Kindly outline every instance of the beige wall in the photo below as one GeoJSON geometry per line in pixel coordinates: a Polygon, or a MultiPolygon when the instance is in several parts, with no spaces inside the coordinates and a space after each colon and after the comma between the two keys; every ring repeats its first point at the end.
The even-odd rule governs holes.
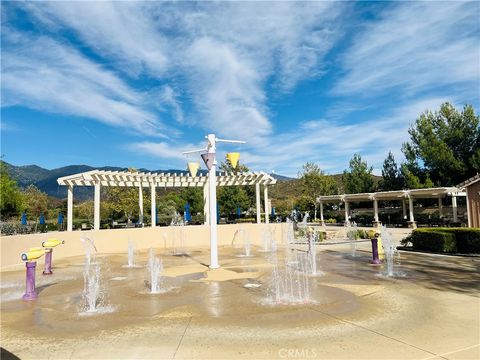
{"type": "MultiPolygon", "coordinates": [[[[186,247],[208,247],[210,243],[209,236],[209,226],[203,225],[181,227],[166,227],[101,230],[96,231],[51,232],[43,234],[36,234],[5,236],[1,236],[1,270],[13,270],[24,266],[19,255],[32,247],[37,247],[49,238],[56,238],[60,240],[65,240],[65,244],[54,249],[54,258],[62,258],[85,254],[79,237],[87,236],[94,240],[95,245],[99,253],[126,253],[129,239],[133,241],[136,249],[141,250],[152,247],[157,248],[172,247],[174,240],[178,243],[183,230],[186,247]]],[[[252,244],[260,245],[262,241],[262,234],[268,229],[273,229],[277,243],[283,243],[286,224],[241,224],[243,228],[247,230],[252,244]]],[[[219,246],[231,244],[235,233],[239,225],[218,225],[218,242],[219,246]]]]}
{"type": "Polygon", "coordinates": [[[478,182],[474,183],[466,188],[467,193],[467,197],[470,219],[470,227],[480,228],[480,181],[476,181],[478,182]]]}

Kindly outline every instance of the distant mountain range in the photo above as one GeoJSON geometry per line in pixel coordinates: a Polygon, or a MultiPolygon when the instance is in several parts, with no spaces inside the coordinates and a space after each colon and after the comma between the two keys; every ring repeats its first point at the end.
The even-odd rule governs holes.
{"type": "MultiPolygon", "coordinates": [[[[11,177],[16,180],[18,184],[22,189],[32,184],[50,196],[61,199],[67,197],[67,190],[65,186],[60,186],[56,183],[58,178],[70,175],[93,170],[125,171],[129,168],[115,167],[94,167],[86,165],[72,165],[49,170],[36,165],[16,166],[2,161],[11,177]]],[[[92,190],[88,187],[76,187],[74,195],[76,199],[85,199],[92,196],[92,190]]],[[[141,168],[137,170],[142,172],[163,173],[179,173],[188,174],[186,170],[171,169],[167,170],[150,170],[141,168]]],[[[276,174],[269,174],[279,181],[285,181],[294,180],[292,178],[276,174]]],[[[198,171],[205,174],[207,170],[200,170],[198,171]]]]}

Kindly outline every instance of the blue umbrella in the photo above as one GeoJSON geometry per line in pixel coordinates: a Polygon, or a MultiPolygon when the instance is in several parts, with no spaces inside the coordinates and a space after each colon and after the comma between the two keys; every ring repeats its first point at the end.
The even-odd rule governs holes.
{"type": "Polygon", "coordinates": [[[27,216],[25,210],[22,214],[21,219],[21,224],[23,225],[27,225],[27,216]]]}
{"type": "Polygon", "coordinates": [[[43,212],[40,216],[39,221],[40,225],[44,225],[45,223],[45,218],[43,214],[43,212]]]}
{"type": "Polygon", "coordinates": [[[58,215],[58,219],[57,221],[58,225],[62,225],[64,220],[64,216],[63,215],[60,211],[58,215]]]}
{"type": "Polygon", "coordinates": [[[272,207],[271,212],[271,216],[274,216],[272,217],[276,216],[275,207],[272,207]]]}
{"type": "Polygon", "coordinates": [[[192,218],[191,215],[190,208],[190,204],[188,202],[185,204],[184,211],[184,218],[185,222],[190,222],[192,218]]]}
{"type": "Polygon", "coordinates": [[[156,223],[158,226],[159,221],[158,216],[158,208],[155,208],[155,215],[156,223]]]}
{"type": "Polygon", "coordinates": [[[217,225],[220,221],[220,210],[218,202],[217,205],[217,225]]]}
{"type": "Polygon", "coordinates": [[[241,209],[238,205],[237,207],[237,217],[239,218],[241,215],[241,209]]]}

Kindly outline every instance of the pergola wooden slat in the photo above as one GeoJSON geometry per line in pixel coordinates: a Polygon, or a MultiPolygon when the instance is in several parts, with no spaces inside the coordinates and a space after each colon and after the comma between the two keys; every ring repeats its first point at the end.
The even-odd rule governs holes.
{"type": "MultiPolygon", "coordinates": [[[[156,207],[155,200],[155,191],[156,187],[172,188],[183,187],[204,187],[205,210],[208,211],[208,177],[200,173],[198,176],[193,177],[188,174],[180,173],[160,173],[98,170],[93,170],[86,172],[80,173],[58,178],[57,183],[63,186],[68,186],[67,199],[67,231],[73,231],[73,186],[90,186],[94,187],[94,229],[100,229],[100,190],[102,186],[109,187],[138,187],[139,191],[140,221],[143,224],[143,187],[151,188],[152,196],[152,205],[151,210],[154,215],[156,207]]],[[[276,183],[276,179],[269,175],[263,172],[249,172],[235,175],[233,174],[221,173],[217,178],[217,186],[251,186],[255,185],[256,189],[257,205],[257,222],[260,222],[260,185],[264,186],[265,218],[268,223],[269,206],[267,185],[272,185],[276,183]]],[[[156,226],[156,221],[155,216],[152,216],[152,227],[156,226]]],[[[208,214],[204,217],[208,220],[208,214]]]]}

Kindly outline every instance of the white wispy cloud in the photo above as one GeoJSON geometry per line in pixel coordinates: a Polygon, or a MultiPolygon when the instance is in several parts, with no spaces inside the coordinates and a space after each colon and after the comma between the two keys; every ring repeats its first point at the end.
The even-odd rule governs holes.
{"type": "Polygon", "coordinates": [[[167,39],[157,30],[157,23],[149,12],[149,7],[143,3],[135,2],[110,2],[106,1],[86,2],[59,2],[38,3],[32,2],[25,2],[22,6],[50,29],[58,32],[65,28],[73,30],[79,37],[86,44],[94,51],[102,56],[122,71],[134,76],[139,76],[144,73],[156,76],[162,76],[169,67],[168,44],[167,39]]]}
{"type": "MultiPolygon", "coordinates": [[[[182,154],[183,152],[192,150],[201,149],[207,145],[204,142],[195,144],[185,141],[186,142],[179,141],[175,142],[171,141],[163,141],[159,142],[149,141],[141,141],[128,144],[125,147],[126,150],[137,153],[141,155],[147,155],[155,159],[161,159],[161,166],[165,167],[186,168],[187,161],[197,161],[201,162],[199,153],[187,155],[182,154]]],[[[201,165],[203,168],[203,163],[201,165]]]]}
{"type": "Polygon", "coordinates": [[[7,48],[2,57],[2,77],[1,81],[2,95],[2,106],[21,105],[45,111],[91,118],[113,126],[117,126],[152,135],[162,136],[163,124],[159,121],[154,113],[144,109],[142,94],[131,88],[112,72],[108,71],[85,57],[74,49],[50,38],[39,36],[39,37],[16,33],[3,28],[3,46],[7,48]]]}
{"type": "Polygon", "coordinates": [[[422,91],[437,90],[443,86],[458,86],[455,91],[468,89],[471,95],[472,86],[478,86],[480,75],[478,47],[478,38],[480,33],[479,12],[479,2],[402,2],[390,7],[379,15],[379,20],[370,22],[354,37],[352,46],[346,50],[342,58],[342,66],[346,74],[338,82],[332,90],[334,94],[342,95],[359,94],[365,96],[376,96],[387,90],[398,89],[403,96],[414,95],[422,91]]]}
{"type": "Polygon", "coordinates": [[[45,26],[51,29],[72,29],[88,47],[103,57],[108,63],[130,76],[149,75],[166,82],[174,80],[182,84],[183,94],[176,93],[175,102],[170,97],[174,116],[179,120],[183,120],[183,112],[178,101],[178,95],[192,100],[195,107],[195,125],[225,136],[235,135],[256,141],[272,132],[272,123],[266,103],[268,98],[266,91],[268,81],[282,91],[289,91],[300,81],[317,77],[325,70],[321,62],[341,34],[339,17],[347,5],[328,3],[296,3],[290,2],[276,3],[274,7],[267,3],[216,3],[204,2],[164,3],[120,2],[72,3],[28,4],[23,7],[45,26]]]}

